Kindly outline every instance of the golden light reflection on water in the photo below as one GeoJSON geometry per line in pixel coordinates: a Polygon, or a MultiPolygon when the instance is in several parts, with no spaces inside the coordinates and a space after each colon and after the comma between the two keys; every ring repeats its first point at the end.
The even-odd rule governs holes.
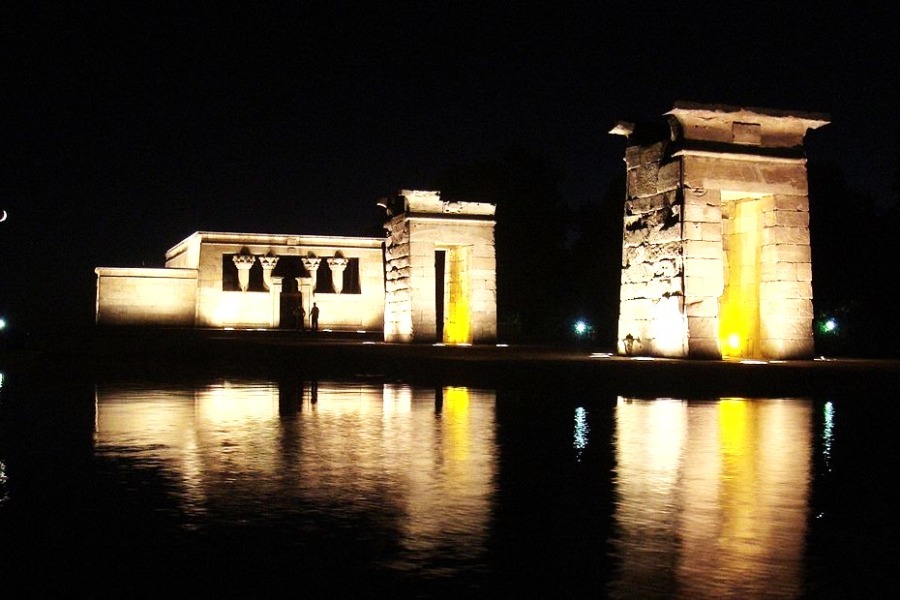
{"type": "Polygon", "coordinates": [[[700,598],[743,597],[798,597],[803,589],[803,552],[808,508],[811,405],[805,401],[725,399],[716,402],[696,403],[667,399],[645,401],[619,397],[616,410],[616,504],[613,515],[618,530],[613,541],[622,568],[610,587],[613,597],[669,597],[700,598]]]}
{"type": "Polygon", "coordinates": [[[224,383],[195,388],[154,390],[101,386],[96,389],[95,451],[101,455],[159,469],[171,486],[182,512],[195,515],[199,524],[207,515],[239,522],[315,522],[304,516],[327,514],[330,525],[351,527],[361,518],[399,539],[397,552],[387,562],[394,568],[423,568],[438,550],[444,567],[452,569],[456,559],[460,565],[484,553],[495,479],[496,449],[494,418],[495,393],[464,388],[425,389],[396,384],[376,385],[320,382],[302,384],[300,389],[286,390],[268,383],[224,383]]]}

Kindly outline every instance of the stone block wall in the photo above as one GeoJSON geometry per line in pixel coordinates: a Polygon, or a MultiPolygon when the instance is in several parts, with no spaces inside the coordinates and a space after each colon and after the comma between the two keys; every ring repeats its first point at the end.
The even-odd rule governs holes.
{"type": "Polygon", "coordinates": [[[762,355],[786,359],[807,358],[815,354],[811,325],[814,319],[812,285],[812,271],[809,226],[809,204],[807,195],[796,195],[767,196],[763,201],[764,224],[761,257],[760,310],[761,340],[762,355]]]}
{"type": "Polygon", "coordinates": [[[385,277],[384,328],[385,340],[391,342],[410,342],[413,338],[413,329],[411,276],[412,268],[410,255],[409,224],[403,215],[392,218],[387,227],[389,232],[385,252],[385,277]]]}
{"type": "Polygon", "coordinates": [[[750,357],[786,359],[810,357],[814,354],[812,327],[813,316],[807,178],[802,146],[806,130],[828,124],[823,116],[792,112],[680,103],[669,114],[668,129],[657,127],[643,129],[621,122],[611,133],[629,136],[625,159],[627,174],[623,235],[623,257],[617,346],[619,353],[669,357],[722,358],[725,320],[742,331],[737,354],[750,357]]]}
{"type": "Polygon", "coordinates": [[[496,261],[494,243],[494,205],[479,203],[442,201],[438,192],[403,190],[386,225],[389,234],[386,243],[384,328],[386,342],[429,342],[446,341],[449,327],[460,327],[460,322],[451,322],[449,315],[462,315],[466,331],[463,335],[469,343],[487,343],[496,341],[496,261]],[[444,298],[436,298],[437,284],[436,253],[444,251],[444,298]],[[464,272],[457,275],[457,280],[451,280],[452,262],[462,260],[465,264],[464,272]],[[439,325],[438,321],[438,301],[444,302],[444,321],[439,325]],[[459,297],[450,298],[451,286],[459,297]],[[438,339],[438,330],[444,330],[444,338],[438,339]],[[463,307],[451,302],[464,302],[467,306],[463,307]]]}
{"type": "Polygon", "coordinates": [[[271,328],[280,326],[280,298],[283,282],[267,291],[232,291],[223,289],[222,273],[224,256],[245,251],[258,258],[268,255],[279,258],[289,256],[318,257],[323,261],[338,254],[358,259],[360,293],[311,293],[305,290],[304,303],[308,320],[312,302],[316,302],[320,310],[319,328],[343,331],[380,331],[383,325],[384,289],[381,240],[374,238],[354,238],[319,236],[299,236],[202,232],[193,235],[166,254],[171,265],[179,261],[196,260],[198,275],[197,327],[271,328]]]}
{"type": "Polygon", "coordinates": [[[686,350],[686,321],[684,313],[686,242],[683,238],[684,203],[679,189],[680,175],[679,164],[666,156],[666,142],[659,142],[651,145],[629,147],[626,154],[627,186],[624,215],[622,269],[618,331],[618,351],[623,354],[650,354],[660,356],[683,356],[686,350]]]}
{"type": "Polygon", "coordinates": [[[197,288],[197,271],[193,269],[103,268],[97,268],[96,324],[103,326],[154,326],[189,327],[194,325],[197,288]]]}

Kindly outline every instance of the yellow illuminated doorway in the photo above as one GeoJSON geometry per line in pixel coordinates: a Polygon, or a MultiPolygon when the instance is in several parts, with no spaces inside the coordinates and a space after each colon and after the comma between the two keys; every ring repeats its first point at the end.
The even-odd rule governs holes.
{"type": "Polygon", "coordinates": [[[747,358],[760,356],[760,322],[759,307],[761,238],[763,224],[761,199],[744,197],[732,200],[725,200],[726,196],[723,192],[722,218],[724,257],[724,290],[719,302],[719,341],[723,357],[747,358]]]}
{"type": "Polygon", "coordinates": [[[445,255],[446,262],[443,275],[443,293],[438,296],[439,302],[443,299],[443,310],[438,310],[442,316],[443,333],[442,342],[449,344],[464,344],[471,343],[470,313],[470,287],[469,274],[470,248],[466,246],[453,246],[440,253],[445,255]]]}

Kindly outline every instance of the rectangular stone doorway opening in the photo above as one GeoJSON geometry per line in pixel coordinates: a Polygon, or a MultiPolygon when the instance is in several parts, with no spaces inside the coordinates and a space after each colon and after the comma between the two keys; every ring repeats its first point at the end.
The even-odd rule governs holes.
{"type": "Polygon", "coordinates": [[[721,198],[724,283],[722,296],[719,301],[719,343],[723,358],[759,358],[763,355],[761,349],[760,306],[761,261],[764,219],[762,196],[736,192],[722,192],[721,198]]]}
{"type": "Polygon", "coordinates": [[[471,344],[469,263],[471,250],[468,246],[451,246],[435,251],[435,287],[437,339],[447,344],[471,344]]]}

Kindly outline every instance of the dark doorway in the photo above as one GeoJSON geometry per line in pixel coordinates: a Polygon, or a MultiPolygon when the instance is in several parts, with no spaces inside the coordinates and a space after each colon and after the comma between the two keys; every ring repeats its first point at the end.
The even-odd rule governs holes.
{"type": "Polygon", "coordinates": [[[297,315],[295,311],[297,307],[302,306],[302,295],[298,292],[290,292],[288,293],[282,292],[280,299],[280,329],[301,329],[305,323],[300,321],[300,316],[297,315]]]}
{"type": "Polygon", "coordinates": [[[436,341],[440,342],[444,342],[444,296],[445,292],[444,287],[446,259],[446,250],[435,250],[435,309],[436,331],[436,341]]]}

